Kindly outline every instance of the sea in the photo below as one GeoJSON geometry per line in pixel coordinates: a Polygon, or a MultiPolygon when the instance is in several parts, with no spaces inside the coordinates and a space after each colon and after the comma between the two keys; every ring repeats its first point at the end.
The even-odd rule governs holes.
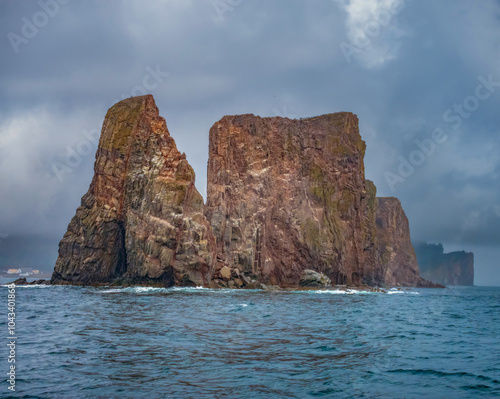
{"type": "Polygon", "coordinates": [[[500,287],[453,287],[446,289],[393,289],[377,293],[359,290],[273,291],[190,288],[104,287],[43,286],[15,287],[15,326],[8,324],[8,287],[1,286],[0,352],[3,380],[0,386],[0,398],[487,398],[500,397],[500,287]],[[7,388],[12,385],[8,360],[12,353],[12,341],[14,345],[15,366],[14,391],[7,388]]]}

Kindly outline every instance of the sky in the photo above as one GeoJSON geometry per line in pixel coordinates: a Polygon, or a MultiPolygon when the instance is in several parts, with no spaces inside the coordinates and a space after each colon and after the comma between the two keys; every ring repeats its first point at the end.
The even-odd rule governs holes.
{"type": "Polygon", "coordinates": [[[97,141],[107,109],[122,98],[152,93],[172,135],[197,173],[197,188],[205,196],[209,128],[224,115],[251,113],[262,116],[307,117],[342,111],[351,111],[359,116],[361,137],[368,143],[365,161],[366,177],[376,182],[379,196],[398,196],[409,219],[413,242],[443,243],[446,251],[463,250],[475,252],[476,285],[500,285],[500,137],[500,2],[496,0],[156,0],[141,1],[95,0],[2,0],[0,10],[0,266],[38,266],[50,271],[56,261],[58,244],[91,181],[97,141]]]}

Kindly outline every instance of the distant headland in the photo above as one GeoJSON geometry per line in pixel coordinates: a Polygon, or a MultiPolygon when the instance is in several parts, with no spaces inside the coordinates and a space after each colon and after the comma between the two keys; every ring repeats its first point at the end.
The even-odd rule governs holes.
{"type": "Polygon", "coordinates": [[[448,253],[444,253],[444,249],[442,244],[435,244],[419,243],[415,245],[416,253],[420,268],[420,272],[423,277],[431,280],[439,284],[457,286],[470,286],[474,285],[474,254],[470,252],[458,251],[448,253]]]}

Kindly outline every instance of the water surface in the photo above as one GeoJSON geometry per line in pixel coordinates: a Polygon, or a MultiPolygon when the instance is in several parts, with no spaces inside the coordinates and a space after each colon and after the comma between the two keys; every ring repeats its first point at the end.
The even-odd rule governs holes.
{"type": "MultiPolygon", "coordinates": [[[[289,292],[272,292],[237,290],[133,288],[97,288],[54,286],[17,287],[17,380],[15,397],[34,398],[300,398],[315,397],[350,398],[464,398],[500,396],[500,288],[465,287],[443,290],[421,289],[383,293],[327,291],[289,292]]],[[[7,315],[2,313],[0,329],[7,332],[7,315]]],[[[0,396],[10,397],[5,381],[0,396]]],[[[7,357],[6,345],[1,345],[3,360],[7,357]]],[[[7,289],[2,287],[0,297],[7,299],[7,289]]],[[[8,365],[5,359],[2,366],[7,373],[8,365]]]]}

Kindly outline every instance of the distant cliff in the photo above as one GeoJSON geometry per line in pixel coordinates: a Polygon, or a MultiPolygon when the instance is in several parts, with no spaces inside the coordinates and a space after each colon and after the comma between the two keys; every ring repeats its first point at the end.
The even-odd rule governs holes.
{"type": "Polygon", "coordinates": [[[445,253],[441,244],[429,244],[422,243],[415,245],[415,249],[420,268],[421,277],[445,285],[453,285],[472,286],[474,283],[474,257],[473,253],[468,253],[464,251],[445,253]]]}
{"type": "Polygon", "coordinates": [[[59,245],[59,255],[51,281],[55,284],[94,284],[197,285],[216,287],[258,287],[260,283],[290,287],[315,284],[380,285],[416,286],[419,282],[418,266],[410,239],[409,223],[397,198],[376,198],[376,186],[365,178],[364,161],[365,143],[360,137],[357,115],[344,112],[297,120],[276,117],[262,118],[252,115],[225,116],[210,129],[207,194],[206,206],[194,185],[195,175],[185,156],[178,151],[151,95],[122,100],[109,110],[104,121],[91,185],[59,245]]]}

